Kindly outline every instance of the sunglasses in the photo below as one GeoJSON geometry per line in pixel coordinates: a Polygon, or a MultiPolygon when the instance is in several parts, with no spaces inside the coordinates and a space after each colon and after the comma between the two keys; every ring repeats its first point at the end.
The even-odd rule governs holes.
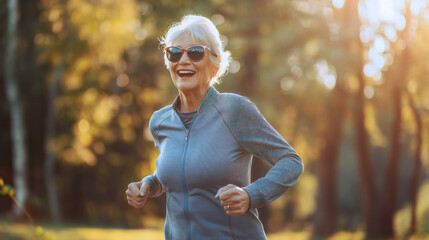
{"type": "Polygon", "coordinates": [[[188,57],[191,61],[200,61],[204,56],[205,49],[207,49],[210,53],[216,57],[217,57],[217,53],[216,55],[209,47],[203,46],[193,46],[186,49],[181,48],[172,46],[165,48],[165,51],[167,59],[172,62],[178,62],[186,50],[188,57]]]}

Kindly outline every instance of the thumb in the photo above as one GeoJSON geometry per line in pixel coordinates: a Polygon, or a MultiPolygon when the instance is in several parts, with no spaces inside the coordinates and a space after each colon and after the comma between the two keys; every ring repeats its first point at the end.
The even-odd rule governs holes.
{"type": "Polygon", "coordinates": [[[220,188],[217,193],[215,197],[216,198],[218,198],[220,194],[226,191],[231,188],[235,187],[235,185],[231,184],[229,184],[225,186],[220,188]]]}
{"type": "Polygon", "coordinates": [[[150,187],[149,183],[145,182],[142,182],[140,189],[140,196],[144,196],[148,194],[149,194],[150,187]]]}

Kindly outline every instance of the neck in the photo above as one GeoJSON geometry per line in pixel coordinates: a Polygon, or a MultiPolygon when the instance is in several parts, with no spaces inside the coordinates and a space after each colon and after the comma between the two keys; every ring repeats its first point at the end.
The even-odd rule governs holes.
{"type": "Polygon", "coordinates": [[[200,89],[187,92],[179,90],[180,102],[180,107],[179,111],[182,112],[190,112],[197,111],[200,105],[210,86],[203,88],[200,89]]]}

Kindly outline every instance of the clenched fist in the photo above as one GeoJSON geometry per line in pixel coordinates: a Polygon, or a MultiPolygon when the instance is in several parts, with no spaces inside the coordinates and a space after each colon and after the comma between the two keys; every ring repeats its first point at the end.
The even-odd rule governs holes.
{"type": "Polygon", "coordinates": [[[150,187],[149,183],[145,182],[133,182],[128,185],[128,190],[127,188],[126,192],[128,203],[129,205],[135,208],[140,208],[144,206],[149,196],[150,191],[150,187]]]}
{"type": "Polygon", "coordinates": [[[220,199],[221,203],[224,207],[226,214],[233,216],[238,216],[242,215],[249,209],[250,205],[250,198],[246,190],[233,184],[229,184],[219,189],[215,197],[220,199]]]}

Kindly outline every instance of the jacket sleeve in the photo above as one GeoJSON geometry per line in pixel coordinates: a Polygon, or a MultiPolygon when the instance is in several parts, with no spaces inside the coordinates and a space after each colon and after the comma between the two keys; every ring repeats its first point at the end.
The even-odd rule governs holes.
{"type": "MultiPolygon", "coordinates": [[[[154,172],[154,173],[145,177],[140,181],[143,182],[148,182],[150,185],[150,189],[151,195],[158,192],[162,189],[162,186],[159,181],[156,174],[156,168],[154,172]]],[[[149,127],[154,143],[155,147],[159,150],[159,144],[157,132],[158,126],[158,121],[157,112],[155,112],[152,116],[149,122],[149,127]]]]}
{"type": "Polygon", "coordinates": [[[246,98],[238,95],[236,95],[225,102],[230,110],[223,113],[224,120],[239,143],[244,150],[266,161],[273,166],[265,176],[255,181],[245,188],[250,197],[250,208],[258,208],[280,197],[288,188],[296,183],[304,168],[303,163],[301,159],[296,152],[284,139],[265,119],[254,104],[246,98]]]}

